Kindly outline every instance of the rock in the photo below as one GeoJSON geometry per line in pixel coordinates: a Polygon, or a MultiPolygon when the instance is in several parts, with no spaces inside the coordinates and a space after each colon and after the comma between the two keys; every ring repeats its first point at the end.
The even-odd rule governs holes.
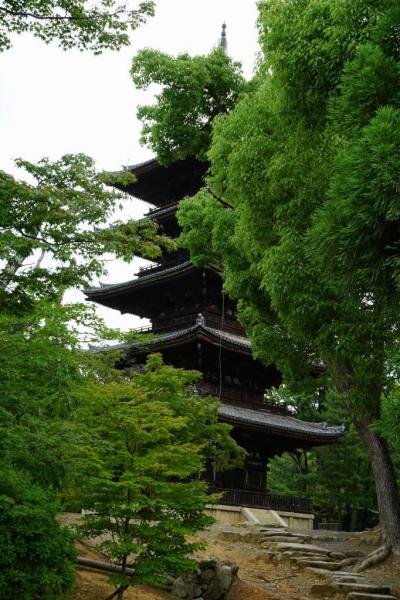
{"type": "Polygon", "coordinates": [[[224,597],[229,590],[232,584],[232,569],[228,566],[223,566],[218,569],[216,574],[203,594],[205,600],[219,600],[224,597]]]}
{"type": "Polygon", "coordinates": [[[209,568],[202,571],[201,578],[203,582],[204,583],[208,583],[215,575],[215,570],[210,568],[209,568]]]}
{"type": "Polygon", "coordinates": [[[172,594],[178,597],[179,598],[184,599],[188,597],[187,585],[185,581],[184,577],[178,577],[174,582],[171,590],[172,594]]]}
{"type": "Polygon", "coordinates": [[[216,570],[215,569],[217,565],[217,561],[214,559],[202,559],[198,564],[200,570],[202,571],[212,569],[216,570]]]}
{"type": "Polygon", "coordinates": [[[211,559],[204,559],[198,563],[198,568],[195,572],[187,573],[177,578],[173,583],[171,589],[171,593],[178,598],[185,600],[225,600],[238,571],[238,566],[234,562],[229,560],[223,561],[218,561],[211,559]]]}

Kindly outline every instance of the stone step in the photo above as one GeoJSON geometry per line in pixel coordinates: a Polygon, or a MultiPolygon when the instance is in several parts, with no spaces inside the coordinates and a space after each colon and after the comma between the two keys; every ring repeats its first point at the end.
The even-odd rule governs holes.
{"type": "Polygon", "coordinates": [[[317,575],[323,577],[327,577],[331,578],[333,572],[326,569],[313,567],[306,567],[305,570],[306,571],[315,575],[317,575]]]}
{"type": "Polygon", "coordinates": [[[262,546],[265,547],[265,545],[274,542],[287,542],[291,543],[293,542],[304,543],[304,541],[302,538],[298,538],[294,536],[276,535],[272,535],[270,536],[262,539],[262,546]]]}
{"type": "Polygon", "coordinates": [[[302,552],[305,552],[319,554],[329,555],[331,551],[328,549],[322,548],[316,545],[285,542],[276,542],[274,548],[278,551],[294,551],[298,550],[302,552]]]}
{"type": "Polygon", "coordinates": [[[330,552],[329,555],[332,558],[338,560],[343,560],[347,558],[346,555],[346,554],[340,552],[332,551],[334,552],[330,552]]]}
{"type": "Polygon", "coordinates": [[[346,596],[346,600],[399,600],[394,596],[392,595],[370,594],[366,592],[351,592],[346,596]]]}
{"type": "Polygon", "coordinates": [[[331,579],[337,580],[341,577],[353,577],[358,581],[366,581],[366,576],[362,573],[357,573],[342,571],[329,571],[325,569],[311,567],[307,567],[305,570],[309,572],[322,577],[328,577],[331,579]]]}
{"type": "Polygon", "coordinates": [[[363,579],[359,577],[346,575],[348,576],[341,576],[338,574],[333,576],[333,580],[338,583],[367,583],[367,581],[365,578],[363,579]]]}
{"type": "Polygon", "coordinates": [[[316,596],[317,596],[318,599],[323,598],[327,596],[333,596],[335,595],[337,591],[335,588],[335,586],[328,582],[324,582],[326,583],[315,584],[312,586],[310,591],[311,595],[316,596]]]}
{"type": "Polygon", "coordinates": [[[317,542],[336,541],[337,541],[338,538],[334,536],[330,535],[317,535],[319,534],[314,535],[311,533],[308,537],[313,541],[317,542]]]}
{"type": "Polygon", "coordinates": [[[382,585],[377,585],[365,583],[351,583],[339,582],[336,584],[340,590],[344,592],[360,592],[372,594],[385,595],[390,595],[391,591],[390,587],[382,585]]]}
{"type": "Polygon", "coordinates": [[[286,551],[279,554],[284,558],[293,560],[298,559],[316,560],[323,561],[327,560],[329,557],[325,556],[327,555],[319,554],[320,555],[314,554],[310,555],[309,553],[303,553],[299,551],[286,551]]]}
{"type": "Polygon", "coordinates": [[[363,573],[357,573],[353,571],[336,571],[335,573],[331,573],[331,575],[342,577],[344,574],[345,578],[347,574],[348,575],[351,577],[360,577],[360,579],[366,579],[367,576],[363,573]]]}
{"type": "Polygon", "coordinates": [[[306,539],[310,539],[310,537],[305,534],[298,533],[286,531],[287,530],[272,530],[270,531],[266,531],[262,532],[262,535],[267,538],[271,536],[281,536],[293,538],[306,539]]]}
{"type": "Polygon", "coordinates": [[[297,564],[304,567],[310,567],[332,571],[337,570],[338,566],[340,566],[340,563],[313,560],[305,559],[298,559],[297,558],[296,563],[297,564]]]}
{"type": "MultiPolygon", "coordinates": [[[[308,561],[314,561],[325,562],[331,564],[333,563],[342,565],[330,557],[326,555],[305,553],[296,552],[296,556],[293,556],[293,560],[308,561]]],[[[281,553],[281,555],[288,554],[290,553],[281,553]]]]}

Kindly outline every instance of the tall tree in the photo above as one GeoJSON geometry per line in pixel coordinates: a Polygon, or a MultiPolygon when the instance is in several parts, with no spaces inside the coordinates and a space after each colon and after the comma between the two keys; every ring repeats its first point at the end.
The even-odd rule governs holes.
{"type": "Polygon", "coordinates": [[[398,91],[400,59],[396,34],[400,21],[400,11],[396,1],[358,1],[346,4],[335,0],[273,0],[261,4],[260,25],[264,62],[257,77],[255,89],[240,100],[231,114],[214,119],[213,142],[209,155],[213,167],[209,183],[214,194],[202,190],[195,201],[188,200],[181,209],[180,221],[184,229],[183,242],[190,249],[195,263],[218,259],[223,264],[226,291],[239,300],[239,314],[252,340],[255,355],[267,363],[276,362],[291,389],[309,389],[313,382],[310,374],[321,361],[325,370],[324,385],[336,393],[339,402],[346,408],[367,449],[375,482],[380,515],[388,545],[400,552],[400,503],[394,468],[385,439],[373,424],[381,418],[382,401],[392,386],[391,358],[399,343],[398,231],[400,218],[396,207],[400,169],[399,144],[399,98],[398,91]],[[221,197],[229,208],[225,209],[214,197],[221,197]]]}
{"type": "Polygon", "coordinates": [[[134,7],[127,3],[121,3],[116,0],[98,0],[92,3],[87,0],[26,0],[22,3],[14,0],[2,0],[0,4],[0,52],[11,48],[13,34],[28,32],[48,43],[54,40],[65,50],[76,48],[83,50],[92,50],[96,55],[107,49],[117,50],[124,46],[129,45],[129,31],[134,30],[150,16],[154,15],[154,1],[143,1],[134,7]]]}

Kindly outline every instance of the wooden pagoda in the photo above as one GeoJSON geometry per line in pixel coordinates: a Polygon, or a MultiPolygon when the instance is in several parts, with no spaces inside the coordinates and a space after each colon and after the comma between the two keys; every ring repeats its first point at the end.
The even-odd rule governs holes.
{"type": "MultiPolygon", "coordinates": [[[[232,436],[248,452],[244,468],[226,472],[214,472],[210,469],[207,476],[213,489],[224,492],[223,502],[234,505],[264,507],[296,512],[311,512],[311,504],[307,499],[275,497],[267,492],[267,461],[275,455],[335,442],[343,434],[343,427],[330,427],[323,423],[312,423],[299,420],[281,410],[266,404],[264,398],[265,390],[280,383],[280,375],[274,365],[265,366],[252,357],[250,342],[236,317],[235,303],[223,295],[221,275],[216,268],[200,268],[193,265],[187,252],[181,249],[175,252],[163,255],[155,266],[141,269],[134,279],[121,283],[104,285],[86,290],[87,299],[121,311],[137,315],[151,320],[152,341],[122,346],[126,351],[125,365],[142,365],[150,353],[161,352],[165,362],[177,367],[199,370],[204,375],[198,391],[204,395],[214,395],[220,399],[219,418],[233,426],[232,436]]],[[[202,185],[207,165],[191,158],[177,162],[166,168],[152,160],[127,168],[136,176],[136,181],[124,190],[131,195],[153,205],[145,217],[156,221],[168,237],[180,235],[175,213],[181,198],[194,195],[202,185]]]]}

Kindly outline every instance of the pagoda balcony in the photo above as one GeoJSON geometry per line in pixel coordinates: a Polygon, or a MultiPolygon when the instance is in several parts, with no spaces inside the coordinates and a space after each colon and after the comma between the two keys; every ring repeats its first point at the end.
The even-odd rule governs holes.
{"type": "Polygon", "coordinates": [[[257,406],[257,408],[263,408],[268,409],[269,407],[264,402],[264,391],[256,391],[234,387],[227,386],[225,382],[222,382],[221,390],[220,389],[220,385],[216,382],[202,381],[197,384],[198,393],[203,396],[207,395],[219,397],[221,391],[221,394],[221,401],[251,407],[257,406]]]}
{"type": "Polygon", "coordinates": [[[311,514],[313,513],[313,504],[311,499],[293,496],[288,496],[272,494],[265,492],[237,489],[231,489],[218,487],[211,484],[209,488],[210,493],[217,493],[222,494],[221,498],[218,500],[218,504],[234,506],[244,506],[252,508],[258,508],[268,510],[274,510],[278,512],[289,512],[311,514]]]}

